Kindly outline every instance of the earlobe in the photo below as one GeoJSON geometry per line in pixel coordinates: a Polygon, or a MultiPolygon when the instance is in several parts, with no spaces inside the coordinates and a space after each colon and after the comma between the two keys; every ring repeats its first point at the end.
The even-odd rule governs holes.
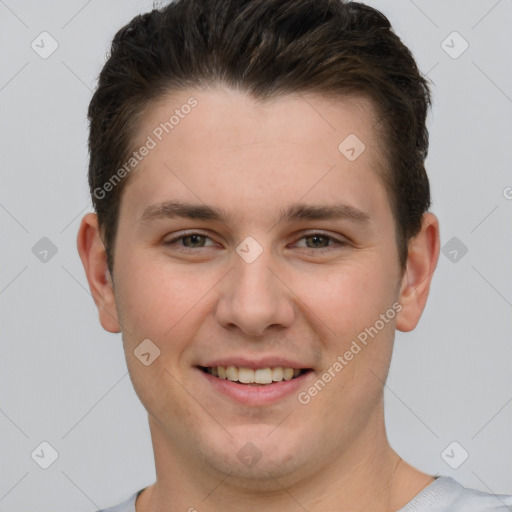
{"type": "Polygon", "coordinates": [[[433,274],[438,262],[440,246],[439,237],[439,224],[437,218],[431,213],[424,213],[421,231],[409,242],[407,265],[402,280],[399,298],[402,309],[397,317],[396,326],[398,330],[406,332],[414,329],[418,323],[426,304],[433,274]]]}
{"type": "Polygon", "coordinates": [[[121,332],[116,305],[112,279],[107,264],[107,258],[98,223],[97,215],[93,213],[88,213],[82,220],[77,237],[77,247],[86,275],[91,293],[94,301],[98,309],[99,319],[101,324],[106,331],[113,333],[121,332]]]}

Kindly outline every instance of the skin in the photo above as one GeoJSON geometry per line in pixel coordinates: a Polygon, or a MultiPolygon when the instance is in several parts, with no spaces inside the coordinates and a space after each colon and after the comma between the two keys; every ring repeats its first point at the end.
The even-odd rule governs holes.
{"type": "Polygon", "coordinates": [[[112,333],[122,332],[127,364],[135,390],[147,410],[155,455],[157,482],[142,493],[136,502],[137,512],[189,510],[192,506],[201,511],[329,511],[398,510],[433,479],[400,460],[387,441],[384,420],[383,389],[391,358],[395,330],[410,331],[417,325],[427,300],[431,278],[439,256],[439,224],[434,214],[424,213],[422,230],[410,243],[406,270],[399,268],[394,221],[387,194],[378,170],[383,163],[373,129],[375,117],[371,102],[363,98],[329,99],[315,94],[289,95],[259,103],[247,94],[216,85],[206,90],[177,91],[149,107],[143,117],[137,139],[141,142],[192,95],[199,103],[144,159],[123,190],[112,277],[107,272],[105,249],[95,213],[83,217],[76,242],[103,328],[112,333]],[[252,358],[270,354],[290,358],[312,369],[300,390],[306,390],[348,349],[361,331],[371,326],[395,303],[402,305],[399,313],[306,405],[300,404],[295,393],[267,406],[243,405],[217,392],[198,371],[196,365],[229,355],[252,358]],[[170,199],[223,208],[229,217],[220,221],[165,217],[141,224],[139,219],[147,207],[170,199]],[[340,202],[367,213],[366,223],[346,218],[279,221],[280,210],[296,203],[325,206],[340,202]],[[354,162],[339,152],[338,144],[354,132],[367,148],[354,162]],[[160,356],[147,367],[134,356],[134,349],[147,337],[160,348],[160,356]],[[252,264],[243,260],[234,249],[249,235],[264,249],[252,264]],[[262,455],[252,468],[241,463],[236,453],[250,441],[262,455]],[[188,229],[208,238],[175,240],[188,229]]]}

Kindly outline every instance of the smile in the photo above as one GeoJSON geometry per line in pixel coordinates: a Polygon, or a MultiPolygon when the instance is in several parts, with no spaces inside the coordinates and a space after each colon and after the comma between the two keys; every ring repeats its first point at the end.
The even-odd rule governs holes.
{"type": "Polygon", "coordinates": [[[277,382],[293,380],[309,370],[305,369],[299,369],[280,367],[270,367],[255,369],[246,367],[226,366],[216,366],[214,367],[199,367],[202,371],[220,379],[227,380],[244,384],[268,385],[277,382]]]}

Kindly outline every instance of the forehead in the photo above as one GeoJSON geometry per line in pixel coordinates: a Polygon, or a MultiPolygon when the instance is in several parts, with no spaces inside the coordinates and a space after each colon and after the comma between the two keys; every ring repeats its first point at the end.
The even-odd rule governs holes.
{"type": "Polygon", "coordinates": [[[380,175],[383,164],[374,130],[375,114],[371,101],[363,97],[330,98],[312,94],[290,94],[264,100],[255,99],[246,93],[222,87],[215,87],[207,90],[185,90],[172,93],[149,105],[142,117],[136,139],[135,149],[151,139],[152,148],[129,179],[124,195],[128,195],[132,211],[140,213],[148,204],[163,201],[176,194],[204,202],[214,203],[218,200],[229,200],[231,205],[247,209],[258,200],[267,207],[274,202],[282,212],[282,202],[297,202],[301,197],[313,199],[316,204],[333,201],[338,192],[364,203],[372,203],[365,196],[373,189],[383,189],[380,175]]]}
{"type": "Polygon", "coordinates": [[[370,146],[376,146],[374,128],[377,118],[374,103],[367,97],[353,94],[340,97],[327,96],[315,93],[292,93],[279,95],[269,98],[256,98],[245,92],[218,85],[204,90],[193,89],[173,91],[148,104],[142,116],[136,138],[140,143],[150,133],[161,143],[161,138],[174,140],[178,143],[185,139],[190,144],[196,143],[206,150],[210,145],[233,145],[237,143],[293,142],[305,137],[319,146],[320,138],[332,149],[337,149],[336,141],[345,135],[357,134],[370,146]],[[278,134],[280,139],[276,142],[272,136],[278,134]],[[197,137],[192,136],[199,128],[200,132],[197,137]],[[209,139],[200,138],[208,132],[209,139]],[[231,135],[233,139],[227,139],[226,135],[231,135]]]}

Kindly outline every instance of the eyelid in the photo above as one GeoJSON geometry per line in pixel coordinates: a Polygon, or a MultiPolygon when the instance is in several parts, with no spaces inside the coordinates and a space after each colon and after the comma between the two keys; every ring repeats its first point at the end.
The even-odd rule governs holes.
{"type": "Polygon", "coordinates": [[[300,238],[296,239],[299,241],[311,236],[318,235],[329,239],[332,243],[325,247],[321,248],[302,247],[302,248],[315,251],[334,249],[336,246],[349,245],[349,240],[341,235],[336,235],[320,230],[314,230],[314,229],[307,232],[302,232],[300,238]]]}
{"type": "MultiPolygon", "coordinates": [[[[312,236],[318,235],[329,239],[330,243],[325,247],[316,248],[308,247],[301,247],[301,248],[318,252],[322,250],[326,250],[333,249],[337,247],[350,244],[350,242],[347,238],[341,235],[336,235],[320,230],[312,229],[308,231],[300,233],[300,237],[296,238],[292,246],[298,242],[312,236]]],[[[204,249],[218,243],[213,240],[212,237],[199,229],[190,229],[174,234],[172,239],[164,240],[164,245],[177,245],[180,240],[188,236],[195,235],[203,236],[214,244],[203,247],[195,248],[191,248],[183,246],[179,246],[181,250],[191,250],[204,249]]]]}
{"type": "MultiPolygon", "coordinates": [[[[173,234],[173,238],[166,240],[164,238],[164,245],[171,245],[188,236],[195,235],[202,236],[210,240],[215,243],[216,243],[209,234],[204,233],[206,232],[201,232],[201,230],[195,229],[190,229],[192,230],[187,230],[173,234]]],[[[183,249],[189,249],[191,248],[183,247],[183,249]]]]}

